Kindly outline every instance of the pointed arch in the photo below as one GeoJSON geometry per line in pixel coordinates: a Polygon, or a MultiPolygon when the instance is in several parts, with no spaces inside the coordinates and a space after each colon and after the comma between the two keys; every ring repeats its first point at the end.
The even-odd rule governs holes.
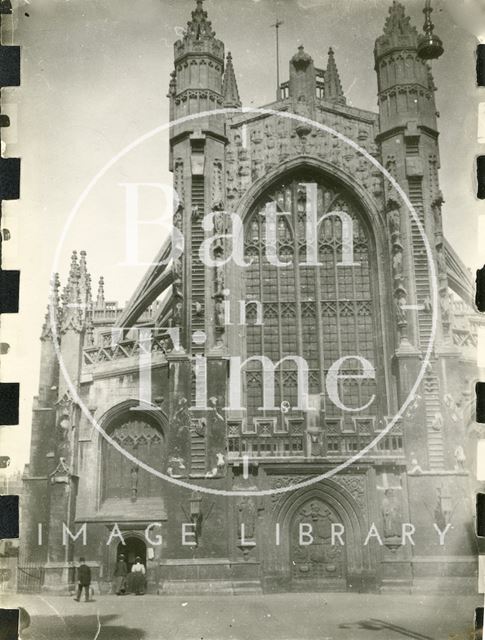
{"type": "MultiPolygon", "coordinates": [[[[162,470],[164,465],[166,437],[168,422],[165,414],[156,406],[140,407],[138,401],[129,399],[112,407],[105,412],[99,421],[104,431],[121,447],[149,466],[162,470]]],[[[101,437],[99,443],[99,454],[101,462],[100,492],[99,501],[131,499],[159,497],[161,489],[161,481],[152,474],[134,464],[105,438],[101,437]]]]}
{"type": "MultiPolygon", "coordinates": [[[[253,258],[253,263],[242,271],[243,295],[261,300],[263,307],[264,327],[246,326],[246,356],[266,355],[274,362],[294,355],[305,359],[309,369],[309,394],[323,396],[326,371],[333,362],[351,354],[367,358],[376,368],[378,393],[373,414],[388,415],[393,409],[394,395],[391,390],[390,356],[395,339],[394,326],[385,315],[392,306],[392,281],[390,277],[389,241],[384,215],[362,187],[340,169],[318,158],[306,156],[288,160],[254,183],[239,203],[238,213],[245,225],[245,246],[248,258],[253,258]],[[316,183],[316,194],[319,203],[318,216],[339,210],[353,221],[353,244],[360,267],[339,266],[343,242],[338,214],[321,223],[318,230],[319,266],[305,265],[305,203],[299,203],[299,189],[303,182],[316,183]],[[268,202],[275,202],[279,212],[288,212],[288,216],[279,216],[277,222],[277,241],[278,259],[289,268],[269,264],[264,244],[265,222],[264,212],[268,202]],[[289,229],[287,239],[282,238],[285,228],[289,229]]],[[[276,405],[284,399],[294,406],[296,388],[294,372],[281,368],[277,382],[276,405]]],[[[255,420],[260,402],[261,381],[253,371],[248,371],[246,380],[248,419],[255,420]]],[[[364,406],[374,392],[366,383],[361,387],[352,380],[348,382],[349,406],[364,406]]]]}
{"type": "Polygon", "coordinates": [[[337,514],[339,522],[345,529],[345,549],[348,575],[358,575],[365,571],[371,570],[372,561],[367,549],[363,544],[367,531],[361,508],[357,504],[353,496],[335,481],[330,478],[308,488],[305,487],[294,492],[289,492],[279,504],[273,515],[274,525],[279,522],[281,533],[281,544],[278,548],[279,565],[289,572],[290,544],[290,526],[295,516],[302,507],[313,500],[318,500],[327,505],[337,514]]]}

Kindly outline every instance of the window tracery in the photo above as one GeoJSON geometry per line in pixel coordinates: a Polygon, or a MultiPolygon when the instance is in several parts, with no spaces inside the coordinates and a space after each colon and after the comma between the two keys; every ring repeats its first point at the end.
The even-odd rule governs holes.
{"type": "MultiPolygon", "coordinates": [[[[103,438],[102,447],[102,500],[111,498],[126,499],[132,495],[132,472],[134,468],[138,469],[137,478],[137,498],[160,496],[160,480],[151,473],[136,465],[108,441],[103,438]]],[[[131,411],[129,414],[117,419],[108,429],[109,436],[126,451],[142,462],[157,470],[162,471],[162,467],[164,448],[164,440],[163,435],[158,426],[154,421],[142,414],[131,411]]]]}
{"type": "MultiPolygon", "coordinates": [[[[376,336],[376,301],[373,296],[369,241],[359,208],[349,195],[334,184],[307,172],[300,172],[291,176],[267,193],[257,204],[245,222],[245,255],[253,262],[244,272],[246,298],[261,300],[263,311],[263,326],[254,326],[247,317],[246,337],[247,357],[265,355],[275,363],[287,355],[300,355],[306,359],[309,369],[309,394],[325,394],[324,381],[330,365],[343,356],[357,355],[367,358],[378,371],[376,336]],[[306,235],[307,190],[304,184],[317,183],[317,218],[331,211],[344,211],[352,217],[354,260],[359,266],[337,266],[342,259],[342,223],[336,215],[326,218],[318,227],[318,253],[320,266],[306,266],[306,235]],[[276,255],[280,261],[290,263],[285,267],[278,267],[268,263],[265,244],[265,206],[272,201],[276,204],[278,214],[276,255]]],[[[273,415],[281,422],[283,413],[258,410],[263,403],[261,366],[251,360],[246,366],[247,421],[252,423],[256,419],[273,415]]],[[[293,407],[297,400],[297,381],[295,365],[286,361],[277,370],[275,384],[275,407],[287,400],[293,407]]],[[[362,407],[377,390],[375,380],[354,380],[340,384],[340,397],[346,406],[362,407]]],[[[324,396],[325,417],[339,419],[351,426],[354,414],[345,414],[324,396]]],[[[358,362],[347,361],[342,373],[358,373],[358,362]]],[[[379,401],[366,410],[366,416],[378,411],[379,401]]]]}

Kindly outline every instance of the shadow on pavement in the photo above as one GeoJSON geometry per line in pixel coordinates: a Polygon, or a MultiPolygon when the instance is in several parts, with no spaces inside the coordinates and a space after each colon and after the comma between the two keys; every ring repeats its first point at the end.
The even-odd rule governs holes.
{"type": "MultiPolygon", "coordinates": [[[[348,623],[340,624],[338,628],[345,629],[350,629],[352,628],[376,632],[383,631],[388,631],[390,630],[407,638],[411,638],[415,640],[435,640],[434,638],[388,622],[373,618],[371,619],[363,620],[353,623],[348,623]]],[[[387,637],[383,635],[383,639],[387,640],[387,637]]]]}
{"type": "Polygon", "coordinates": [[[57,616],[33,616],[31,626],[22,633],[22,640],[91,640],[95,637],[99,640],[143,640],[146,636],[146,632],[142,629],[110,624],[120,617],[116,615],[103,615],[99,617],[99,623],[97,616],[92,614],[85,615],[66,615],[61,619],[57,616]],[[101,629],[96,637],[99,624],[101,629]]]}

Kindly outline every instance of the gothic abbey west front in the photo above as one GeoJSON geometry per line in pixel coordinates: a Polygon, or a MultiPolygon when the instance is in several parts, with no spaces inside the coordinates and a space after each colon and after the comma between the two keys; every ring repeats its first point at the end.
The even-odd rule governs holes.
{"type": "Polygon", "coordinates": [[[242,112],[233,63],[198,0],[183,39],[176,42],[169,91],[171,118],[170,163],[177,195],[173,224],[185,237],[185,252],[166,265],[170,241],[159,250],[159,264],[150,269],[124,309],[105,300],[103,281],[93,298],[85,252],[73,256],[68,280],[61,296],[58,278],[54,283],[52,299],[61,356],[77,397],[60,372],[49,320],[42,333],[41,382],[33,413],[31,459],[24,476],[23,557],[45,568],[44,589],[65,590],[72,580],[73,560],[85,556],[102,591],[108,590],[117,556],[123,550],[130,564],[139,554],[147,567],[149,589],[160,593],[199,592],[239,593],[286,590],[358,590],[474,588],[476,563],[471,493],[473,405],[471,391],[475,375],[476,320],[471,312],[472,284],[468,273],[443,236],[435,88],[429,65],[417,56],[418,32],[395,1],[375,45],[374,62],[378,80],[378,114],[347,105],[332,49],[323,69],[320,50],[313,57],[300,46],[289,62],[289,80],[280,85],[277,101],[265,107],[272,113],[242,112]],[[274,364],[290,355],[306,359],[310,412],[298,409],[299,380],[294,362],[287,358],[276,368],[274,408],[263,410],[263,371],[255,357],[243,367],[241,408],[229,404],[229,357],[267,356],[274,364]],[[352,141],[383,165],[409,196],[429,241],[437,273],[438,302],[434,305],[425,244],[399,193],[372,162],[331,132],[308,122],[318,122],[352,141]],[[231,260],[211,268],[199,259],[202,242],[218,232],[210,254],[221,262],[231,253],[230,213],[237,213],[244,224],[244,268],[231,260]],[[406,399],[420,371],[432,331],[433,312],[437,314],[435,345],[414,400],[383,439],[352,465],[343,464],[374,440],[406,399]],[[331,212],[319,226],[316,240],[319,266],[308,264],[306,226],[311,193],[320,217],[331,212]],[[210,490],[267,492],[256,496],[230,496],[190,489],[160,478],[134,463],[134,458],[176,480],[210,490]],[[151,352],[151,395],[140,403],[140,354],[151,352]],[[207,406],[197,409],[196,356],[207,365],[207,406]],[[344,213],[352,220],[354,265],[342,264],[344,213]],[[333,401],[327,383],[329,369],[340,360],[339,403],[333,401]],[[267,252],[267,211],[276,211],[276,236],[271,257],[267,252]],[[335,475],[287,492],[273,493],[337,468],[335,475]],[[347,357],[356,354],[372,364],[375,375],[363,377],[361,362],[347,357]],[[63,523],[74,536],[86,524],[87,540],[63,538],[63,523]],[[402,527],[414,526],[413,540],[401,545],[402,527]],[[184,120],[185,116],[224,108],[233,111],[184,120]],[[188,522],[190,544],[182,544],[181,525],[188,522]],[[142,341],[139,327],[152,328],[152,339],[142,341]],[[301,530],[312,533],[312,544],[301,544],[301,530]],[[180,348],[166,331],[179,328],[180,348]],[[207,230],[201,224],[208,212],[215,213],[207,230]],[[121,338],[113,342],[112,328],[122,327],[121,338]],[[107,441],[90,421],[95,420],[112,441],[107,441]],[[345,544],[335,544],[334,533],[339,531],[345,544]],[[446,532],[442,546],[436,528],[446,532]]]}

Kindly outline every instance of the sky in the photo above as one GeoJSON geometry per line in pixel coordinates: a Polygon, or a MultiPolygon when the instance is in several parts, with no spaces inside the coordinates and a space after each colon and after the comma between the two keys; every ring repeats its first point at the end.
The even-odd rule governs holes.
{"type": "MultiPolygon", "coordinates": [[[[14,15],[3,20],[3,43],[22,44],[22,87],[2,90],[2,111],[11,117],[12,127],[2,131],[6,156],[22,157],[21,200],[6,204],[3,225],[11,231],[12,240],[4,244],[4,268],[21,268],[20,315],[2,318],[2,340],[12,347],[1,363],[1,381],[21,381],[20,426],[0,428],[0,450],[12,457],[12,469],[21,468],[28,458],[32,400],[38,383],[40,332],[46,307],[50,274],[56,269],[65,281],[71,250],[86,250],[94,285],[103,274],[107,299],[126,302],[147,267],[125,265],[124,181],[169,182],[167,136],[158,135],[115,164],[89,193],[69,227],[65,226],[78,198],[95,175],[125,146],[168,120],[168,83],[173,64],[173,45],[190,16],[195,0],[16,0],[14,15]],[[59,263],[53,266],[53,258],[60,243],[59,263]]],[[[273,24],[276,18],[284,21],[280,29],[281,81],[288,78],[288,61],[302,43],[320,68],[326,66],[328,47],[333,47],[348,104],[377,112],[376,77],[373,68],[373,42],[381,34],[391,0],[206,0],[205,5],[217,35],[232,54],[241,98],[245,106],[262,106],[273,101],[275,93],[275,45],[273,24]]],[[[434,2],[433,20],[445,46],[445,54],[432,65],[437,91],[442,168],[439,176],[446,201],[443,214],[445,234],[470,270],[478,267],[477,223],[480,207],[474,195],[473,159],[480,149],[476,141],[478,92],[475,86],[474,65],[475,36],[455,22],[443,0],[434,2]]],[[[149,263],[163,241],[164,230],[152,226],[141,236],[140,255],[149,263]]],[[[141,202],[146,219],[158,218],[166,205],[152,195],[141,202]]],[[[402,2],[416,27],[422,29],[424,0],[402,2]]]]}

